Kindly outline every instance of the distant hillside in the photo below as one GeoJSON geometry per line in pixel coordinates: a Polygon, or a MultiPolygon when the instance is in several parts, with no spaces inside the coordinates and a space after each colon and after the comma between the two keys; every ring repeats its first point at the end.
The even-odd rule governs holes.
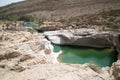
{"type": "Polygon", "coordinates": [[[28,14],[32,15],[36,17],[44,17],[50,19],[54,19],[63,17],[68,18],[72,17],[79,16],[87,14],[99,13],[99,12],[112,10],[116,9],[120,9],[120,0],[27,0],[25,1],[16,3],[3,7],[0,8],[0,14],[4,14],[19,15],[28,14]]]}

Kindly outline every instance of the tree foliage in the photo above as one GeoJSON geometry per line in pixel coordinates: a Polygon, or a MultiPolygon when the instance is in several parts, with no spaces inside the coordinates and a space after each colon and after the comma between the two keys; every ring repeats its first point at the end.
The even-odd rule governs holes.
{"type": "Polygon", "coordinates": [[[0,20],[4,20],[13,21],[23,21],[27,22],[34,21],[34,17],[29,15],[16,16],[12,15],[2,14],[0,14],[0,20]]]}
{"type": "Polygon", "coordinates": [[[18,19],[17,16],[15,16],[4,14],[0,14],[0,20],[5,20],[12,21],[16,21],[18,19]]]}
{"type": "Polygon", "coordinates": [[[34,21],[34,17],[29,15],[21,15],[23,16],[19,16],[18,21],[23,21],[28,22],[32,21],[33,22],[34,21]]]}

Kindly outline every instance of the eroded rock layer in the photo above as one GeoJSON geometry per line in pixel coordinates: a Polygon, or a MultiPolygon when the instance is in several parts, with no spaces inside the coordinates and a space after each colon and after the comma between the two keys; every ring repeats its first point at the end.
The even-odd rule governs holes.
{"type": "Polygon", "coordinates": [[[113,45],[114,38],[113,40],[113,34],[112,34],[108,31],[100,31],[97,29],[93,29],[81,28],[83,29],[70,30],[66,30],[52,31],[48,31],[44,33],[48,38],[49,40],[55,44],[64,45],[72,45],[83,46],[96,47],[101,48],[108,47],[112,47],[113,45]]]}

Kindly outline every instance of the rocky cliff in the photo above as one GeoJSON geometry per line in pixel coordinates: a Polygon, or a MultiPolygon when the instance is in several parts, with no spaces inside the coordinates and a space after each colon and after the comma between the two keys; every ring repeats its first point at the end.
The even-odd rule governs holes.
{"type": "Polygon", "coordinates": [[[49,40],[55,44],[64,45],[71,45],[84,46],[95,47],[100,48],[111,47],[115,46],[113,44],[114,39],[113,41],[113,34],[112,36],[111,32],[107,31],[101,31],[97,29],[93,29],[81,28],[82,29],[78,29],[72,30],[74,29],[70,30],[66,30],[52,31],[47,31],[43,33],[48,37],[49,40]]]}
{"type": "Polygon", "coordinates": [[[91,80],[97,80],[95,79],[104,80],[112,80],[109,72],[110,68],[103,68],[101,69],[94,65],[88,64],[81,65],[79,64],[74,65],[70,64],[58,64],[57,57],[61,52],[57,53],[55,53],[53,52],[53,48],[51,44],[48,40],[45,39],[43,34],[33,33],[28,32],[24,31],[6,31],[2,32],[1,30],[0,35],[0,80],[57,80],[67,80],[65,79],[74,80],[87,80],[88,78],[91,80]]]}
{"type": "MultiPolygon", "coordinates": [[[[44,34],[32,33],[31,33],[27,31],[15,31],[7,30],[5,31],[1,31],[0,34],[0,80],[57,80],[68,80],[66,79],[73,80],[88,80],[89,77],[89,80],[119,80],[120,78],[119,73],[120,73],[119,69],[120,69],[119,59],[117,62],[113,63],[112,67],[108,67],[100,68],[97,66],[93,64],[83,64],[85,65],[77,64],[65,64],[61,63],[61,65],[57,60],[57,56],[62,52],[56,53],[53,52],[53,47],[50,42],[46,39],[45,38],[44,34]]],[[[88,35],[88,33],[86,34],[81,34],[78,36],[83,36],[88,35]]],[[[93,30],[92,32],[94,32],[93,30]]]]}

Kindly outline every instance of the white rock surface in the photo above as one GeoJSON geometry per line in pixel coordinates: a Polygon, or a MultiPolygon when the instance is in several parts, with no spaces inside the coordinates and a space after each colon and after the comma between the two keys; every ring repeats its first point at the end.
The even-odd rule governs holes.
{"type": "Polygon", "coordinates": [[[104,47],[109,47],[113,46],[113,44],[112,40],[110,40],[112,36],[109,35],[109,32],[106,32],[100,31],[96,29],[88,29],[84,28],[82,29],[70,30],[66,30],[62,31],[64,30],[54,31],[50,31],[44,32],[45,36],[47,36],[47,37],[52,43],[62,45],[75,45],[82,46],[97,47],[99,48],[104,47]]]}
{"type": "Polygon", "coordinates": [[[27,68],[32,65],[40,64],[51,63],[58,63],[57,60],[57,56],[53,57],[55,54],[53,52],[53,48],[50,42],[46,39],[45,39],[43,35],[41,34],[36,33],[32,34],[28,32],[18,31],[14,31],[10,32],[0,32],[0,67],[4,67],[10,69],[10,70],[19,71],[25,70],[27,68]]]}
{"type": "Polygon", "coordinates": [[[24,71],[19,73],[17,72],[10,72],[12,71],[7,72],[3,70],[0,70],[0,74],[3,76],[0,76],[0,80],[89,80],[87,79],[92,80],[112,80],[109,77],[107,71],[106,73],[105,71],[105,75],[101,75],[104,74],[104,72],[98,73],[94,71],[90,68],[88,66],[82,65],[84,66],[79,65],[75,64],[77,65],[60,64],[42,64],[40,65],[33,66],[28,69],[24,71]]]}

